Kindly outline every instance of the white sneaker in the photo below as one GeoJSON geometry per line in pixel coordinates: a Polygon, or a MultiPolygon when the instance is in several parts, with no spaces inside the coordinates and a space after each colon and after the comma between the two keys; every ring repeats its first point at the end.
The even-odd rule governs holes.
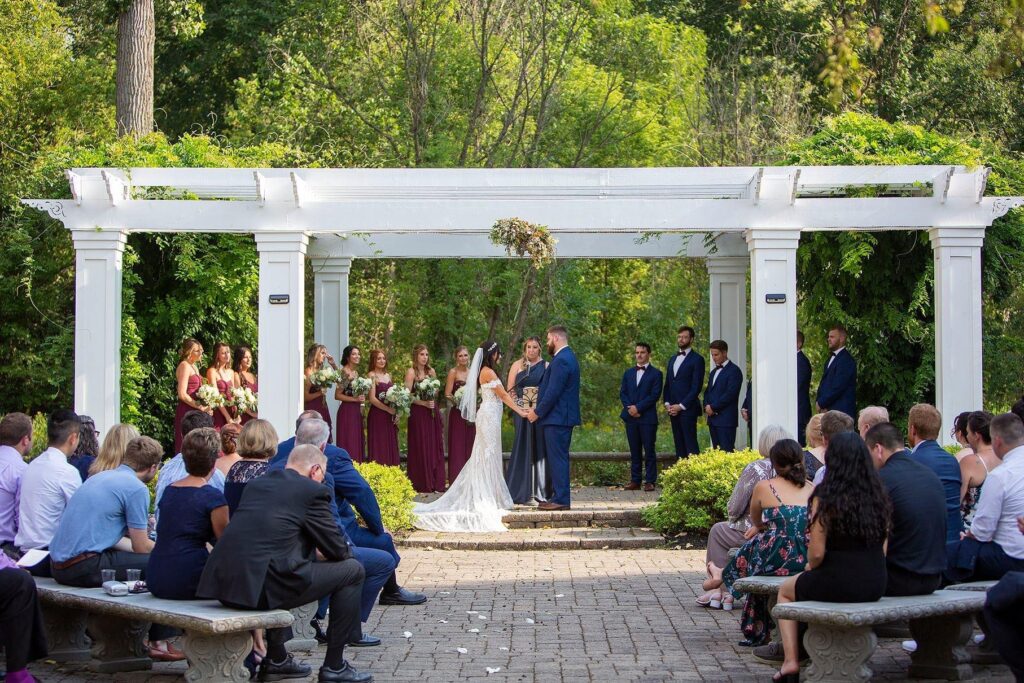
{"type": "Polygon", "coordinates": [[[974,644],[979,645],[985,641],[985,633],[980,633],[973,636],[973,640],[974,644]]]}
{"type": "Polygon", "coordinates": [[[917,649],[917,644],[915,640],[907,640],[902,642],[902,649],[909,653],[914,653],[917,649]]]}

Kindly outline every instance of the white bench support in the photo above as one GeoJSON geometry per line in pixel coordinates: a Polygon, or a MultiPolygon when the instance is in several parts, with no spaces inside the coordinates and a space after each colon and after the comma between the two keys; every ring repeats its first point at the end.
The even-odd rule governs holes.
{"type": "Polygon", "coordinates": [[[60,663],[90,660],[91,655],[90,650],[91,642],[86,633],[86,627],[87,615],[83,610],[65,609],[42,602],[41,606],[48,646],[48,658],[60,663]]]}
{"type": "Polygon", "coordinates": [[[315,630],[310,623],[316,612],[319,603],[315,602],[290,610],[295,620],[292,625],[293,637],[285,645],[288,652],[311,652],[316,651],[318,644],[315,638],[315,630]]]}
{"type": "Polygon", "coordinates": [[[918,646],[916,651],[911,654],[911,663],[908,673],[910,677],[953,680],[969,680],[972,676],[971,658],[965,648],[973,632],[973,618],[971,614],[963,614],[912,620],[910,622],[910,630],[918,646]]]}
{"type": "Polygon", "coordinates": [[[811,658],[806,677],[806,681],[870,681],[873,671],[866,665],[877,645],[877,637],[870,626],[847,628],[824,624],[810,623],[803,640],[804,646],[811,658]]]}
{"type": "Polygon", "coordinates": [[[244,662],[252,648],[253,641],[249,631],[214,635],[186,632],[184,640],[184,651],[190,664],[184,678],[190,683],[246,683],[250,678],[249,670],[245,667],[244,662]]]}
{"type": "Polygon", "coordinates": [[[112,673],[152,669],[153,660],[149,657],[143,642],[149,623],[102,613],[90,613],[88,619],[88,629],[93,639],[89,669],[98,673],[112,673]]]}

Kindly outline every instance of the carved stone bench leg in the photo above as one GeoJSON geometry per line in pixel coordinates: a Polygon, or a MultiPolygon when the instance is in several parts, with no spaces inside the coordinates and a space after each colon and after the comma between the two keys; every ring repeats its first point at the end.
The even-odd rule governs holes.
{"type": "MultiPolygon", "coordinates": [[[[773,626],[769,635],[769,642],[774,642],[781,643],[782,640],[777,619],[772,618],[773,626]]],[[[777,593],[772,593],[767,596],[767,611],[770,616],[778,601],[778,597],[777,593]]]]}
{"type": "Polygon", "coordinates": [[[41,606],[48,645],[48,658],[58,662],[85,661],[90,659],[90,641],[86,633],[86,626],[87,616],[85,612],[51,605],[44,602],[41,606]]]}
{"type": "Polygon", "coordinates": [[[992,639],[989,636],[989,628],[982,611],[975,615],[978,626],[985,636],[985,640],[979,645],[974,647],[970,647],[970,639],[968,642],[968,653],[972,664],[977,665],[990,665],[1005,664],[1004,660],[995,649],[992,639]]]}
{"type": "Polygon", "coordinates": [[[249,680],[249,671],[244,665],[244,661],[252,649],[252,637],[248,631],[212,635],[186,632],[183,645],[189,664],[184,678],[190,683],[244,683],[249,680]]]}
{"type": "Polygon", "coordinates": [[[294,623],[292,624],[293,638],[284,645],[289,652],[301,651],[306,652],[316,651],[318,644],[315,638],[315,630],[310,623],[316,612],[318,604],[314,602],[303,606],[290,610],[294,617],[294,623]]]}
{"type": "Polygon", "coordinates": [[[148,628],[148,623],[99,614],[90,614],[88,618],[88,630],[94,641],[91,651],[92,657],[89,666],[90,670],[100,673],[111,673],[127,671],[147,670],[152,668],[152,662],[143,643],[143,638],[148,628]]]}
{"type": "Polygon", "coordinates": [[[810,623],[804,638],[804,645],[811,658],[805,681],[869,681],[873,672],[866,664],[876,648],[877,638],[870,627],[841,628],[827,625],[810,623]]]}
{"type": "Polygon", "coordinates": [[[910,629],[917,643],[917,650],[911,654],[911,665],[908,672],[910,677],[953,680],[966,680],[972,678],[973,672],[966,646],[973,632],[973,615],[968,614],[944,616],[910,621],[910,629]]]}

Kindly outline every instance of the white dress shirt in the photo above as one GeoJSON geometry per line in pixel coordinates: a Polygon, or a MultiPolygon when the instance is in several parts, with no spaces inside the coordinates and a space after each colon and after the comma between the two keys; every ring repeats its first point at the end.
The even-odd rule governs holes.
{"type": "Polygon", "coordinates": [[[673,377],[678,373],[680,367],[684,361],[686,356],[690,352],[690,348],[685,351],[680,351],[676,357],[674,362],[673,369],[673,377]]]}
{"type": "Polygon", "coordinates": [[[19,510],[19,527],[15,544],[24,551],[48,546],[56,531],[67,502],[82,483],[79,471],[68,463],[67,456],[61,451],[51,446],[30,462],[22,477],[19,510]]]}
{"type": "Polygon", "coordinates": [[[637,366],[636,381],[636,385],[638,386],[642,380],[643,374],[648,368],[650,364],[649,363],[642,366],[637,366]]]}
{"type": "Polygon", "coordinates": [[[715,385],[719,376],[721,372],[730,362],[727,358],[719,367],[712,369],[712,374],[714,375],[711,381],[711,386],[715,385]]]}
{"type": "Polygon", "coordinates": [[[985,478],[973,521],[970,528],[971,534],[981,542],[995,541],[1007,555],[1015,559],[1024,560],[1024,535],[1019,532],[1016,519],[1024,514],[1024,446],[1019,446],[1006,454],[1001,464],[993,469],[985,478]]]}

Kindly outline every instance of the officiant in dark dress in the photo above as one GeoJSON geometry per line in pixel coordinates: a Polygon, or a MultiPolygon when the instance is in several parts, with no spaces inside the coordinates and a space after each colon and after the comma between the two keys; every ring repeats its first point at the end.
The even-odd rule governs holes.
{"type": "MultiPolygon", "coordinates": [[[[546,468],[545,446],[541,431],[537,425],[517,415],[513,415],[515,434],[510,458],[505,471],[505,479],[513,500],[517,504],[528,504],[533,500],[540,502],[547,501],[553,491],[550,476],[546,468]]],[[[516,361],[510,369],[507,386],[518,404],[528,409],[535,405],[538,389],[547,364],[541,357],[541,345],[539,337],[530,337],[525,342],[524,357],[516,361]]]]}

